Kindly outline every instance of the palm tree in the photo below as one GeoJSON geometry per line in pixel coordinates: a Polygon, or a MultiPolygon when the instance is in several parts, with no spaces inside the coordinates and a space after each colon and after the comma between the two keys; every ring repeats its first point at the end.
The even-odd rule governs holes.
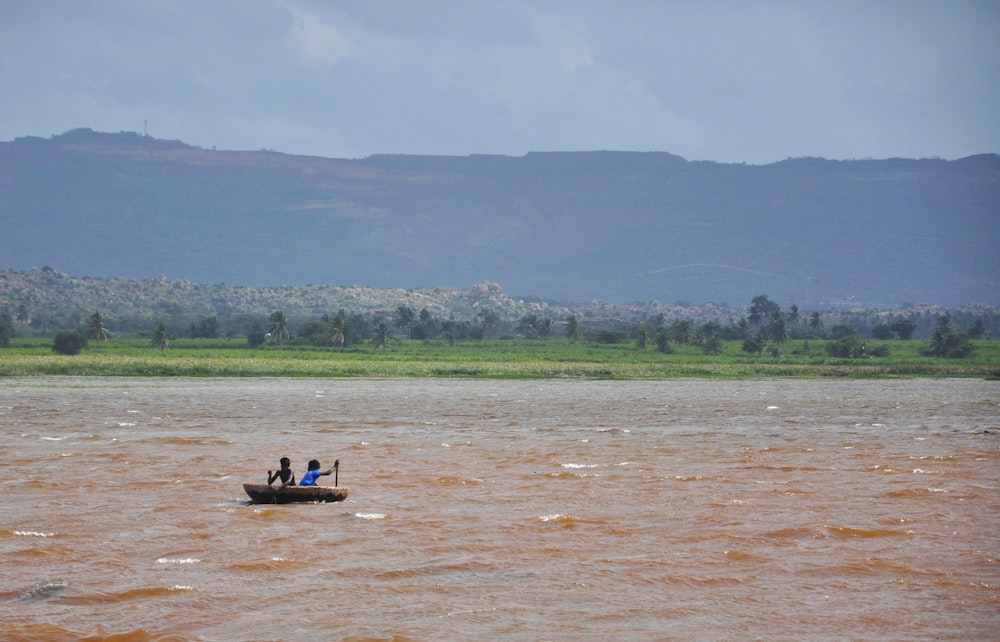
{"type": "Polygon", "coordinates": [[[282,311],[274,311],[270,316],[269,320],[268,333],[277,341],[279,345],[285,340],[289,340],[288,320],[282,311]]]}
{"type": "Polygon", "coordinates": [[[942,315],[936,322],[931,341],[926,353],[932,356],[944,358],[964,358],[972,354],[974,348],[967,334],[952,332],[949,315],[942,315]]]}
{"type": "Polygon", "coordinates": [[[639,324],[636,330],[636,348],[639,350],[643,350],[647,347],[648,334],[648,330],[646,324],[639,324]]]}
{"type": "Polygon", "coordinates": [[[704,340],[702,345],[704,354],[711,355],[721,354],[723,350],[723,342],[717,334],[711,333],[704,340]]]}
{"type": "Polygon", "coordinates": [[[666,354],[670,354],[674,352],[674,350],[670,344],[670,336],[667,329],[661,325],[656,328],[656,337],[657,351],[666,354]]]}
{"type": "Polygon", "coordinates": [[[399,305],[396,311],[396,318],[394,322],[395,326],[398,328],[406,330],[408,338],[410,337],[410,331],[415,323],[416,319],[413,309],[406,305],[399,305]]]}
{"type": "Polygon", "coordinates": [[[758,326],[767,324],[780,315],[780,306],[766,295],[762,294],[753,298],[747,319],[750,324],[758,326]]]}
{"type": "Polygon", "coordinates": [[[809,325],[811,329],[818,332],[822,327],[822,321],[821,316],[819,312],[813,311],[809,318],[809,325]]]}
{"type": "Polygon", "coordinates": [[[331,339],[333,346],[342,348],[344,344],[344,334],[342,326],[342,322],[333,323],[332,330],[331,339]]]}
{"type": "Polygon", "coordinates": [[[455,346],[458,330],[458,323],[451,319],[441,321],[441,331],[447,339],[449,346],[455,346]]]}
{"type": "Polygon", "coordinates": [[[940,328],[934,330],[930,345],[927,351],[929,355],[942,358],[946,356],[948,351],[948,334],[942,332],[940,328]]]}
{"type": "Polygon", "coordinates": [[[3,312],[0,312],[0,346],[6,347],[10,345],[10,339],[16,335],[16,330],[13,321],[8,313],[5,309],[3,312]]]}
{"type": "Polygon", "coordinates": [[[685,346],[691,342],[691,323],[687,320],[680,319],[673,322],[671,328],[671,332],[674,342],[685,346]]]}
{"type": "Polygon", "coordinates": [[[939,333],[946,336],[952,333],[951,324],[949,315],[945,314],[938,317],[938,318],[935,324],[934,332],[939,333]]]}
{"type": "Polygon", "coordinates": [[[566,335],[570,342],[576,342],[579,338],[580,334],[579,331],[578,320],[575,315],[571,315],[566,318],[566,335]]]}
{"type": "Polygon", "coordinates": [[[372,339],[372,343],[375,349],[381,348],[388,350],[390,333],[388,326],[383,322],[379,322],[375,327],[375,331],[372,339]]]}
{"type": "Polygon", "coordinates": [[[109,330],[104,326],[104,322],[103,318],[99,312],[95,311],[91,316],[87,325],[85,334],[87,338],[94,339],[101,343],[109,338],[109,330]]]}
{"type": "Polygon", "coordinates": [[[522,316],[515,331],[519,333],[527,339],[534,339],[538,337],[537,327],[539,323],[539,319],[537,315],[522,316]]]}
{"type": "Polygon", "coordinates": [[[158,348],[162,353],[169,348],[169,336],[166,330],[164,322],[160,322],[153,332],[153,336],[150,344],[158,348]]]}
{"type": "Polygon", "coordinates": [[[324,321],[328,323],[330,327],[330,338],[331,342],[334,347],[343,348],[347,341],[349,329],[348,320],[344,310],[340,310],[335,316],[331,317],[324,315],[324,321]]]}
{"type": "Polygon", "coordinates": [[[785,344],[788,339],[788,333],[786,323],[784,318],[780,316],[775,316],[767,330],[767,338],[776,343],[781,344],[785,344]]]}
{"type": "Polygon", "coordinates": [[[916,324],[909,318],[899,318],[893,322],[890,326],[893,332],[897,335],[899,339],[906,340],[910,339],[916,328],[916,324]]]}
{"type": "Polygon", "coordinates": [[[973,324],[967,332],[968,336],[972,339],[980,339],[985,337],[987,333],[987,328],[982,318],[980,318],[975,320],[973,324]]]}
{"type": "Polygon", "coordinates": [[[483,330],[483,337],[491,337],[499,324],[499,318],[496,312],[488,308],[479,308],[477,315],[480,320],[483,330]]]}

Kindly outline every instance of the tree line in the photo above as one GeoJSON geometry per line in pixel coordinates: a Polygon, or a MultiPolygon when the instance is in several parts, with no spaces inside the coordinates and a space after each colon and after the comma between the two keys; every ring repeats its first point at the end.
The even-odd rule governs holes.
{"type": "MultiPolygon", "coordinates": [[[[591,326],[575,314],[559,319],[533,314],[525,315],[516,320],[502,320],[494,310],[480,307],[473,319],[440,318],[425,308],[418,311],[405,304],[390,312],[367,315],[343,310],[296,324],[278,309],[267,317],[251,316],[240,319],[249,348],[271,345],[304,345],[342,349],[367,343],[376,349],[388,349],[394,340],[445,340],[453,346],[457,341],[478,341],[500,338],[525,340],[563,338],[571,342],[584,341],[613,344],[633,342],[636,349],[652,348],[667,355],[680,345],[698,347],[706,354],[720,354],[727,342],[739,341],[745,353],[779,356],[791,339],[805,341],[796,351],[809,350],[809,340],[825,340],[824,351],[834,358],[859,358],[888,355],[887,341],[912,339],[921,321],[910,316],[899,316],[866,325],[864,332],[855,325],[841,321],[827,328],[824,316],[817,312],[802,314],[795,304],[784,310],[765,293],[754,297],[743,315],[724,324],[714,320],[702,323],[682,318],[668,320],[660,313],[638,322],[591,326]]],[[[964,358],[973,354],[972,340],[989,336],[988,326],[982,318],[973,319],[960,331],[948,313],[936,316],[925,354],[933,357],[964,358]]],[[[146,332],[150,345],[162,351],[169,350],[171,338],[213,339],[233,336],[233,319],[229,320],[228,334],[224,334],[224,323],[215,315],[179,326],[160,321],[146,332]]],[[[56,333],[52,350],[64,354],[75,354],[85,348],[88,341],[104,342],[113,335],[106,319],[96,310],[77,328],[56,333]]],[[[0,346],[7,346],[17,331],[9,313],[0,311],[0,346]]]]}

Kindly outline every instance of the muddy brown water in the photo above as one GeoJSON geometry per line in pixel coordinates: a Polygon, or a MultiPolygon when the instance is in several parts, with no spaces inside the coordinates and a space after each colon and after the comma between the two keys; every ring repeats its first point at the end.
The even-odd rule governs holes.
{"type": "Polygon", "coordinates": [[[0,459],[3,463],[1,532],[0,638],[7,640],[470,640],[818,640],[1000,640],[1000,383],[975,380],[805,381],[663,381],[651,382],[261,379],[12,378],[0,380],[0,459]],[[240,483],[264,481],[283,455],[300,476],[313,456],[325,466],[340,458],[339,484],[351,488],[347,502],[274,506],[248,504],[240,483]]]}

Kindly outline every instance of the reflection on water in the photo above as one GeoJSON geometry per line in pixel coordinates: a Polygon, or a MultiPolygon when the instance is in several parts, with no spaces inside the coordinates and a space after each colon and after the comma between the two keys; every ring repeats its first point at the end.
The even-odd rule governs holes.
{"type": "Polygon", "coordinates": [[[53,379],[0,380],[0,455],[4,463],[5,517],[0,529],[4,584],[0,591],[0,638],[29,640],[108,639],[290,640],[295,639],[789,639],[994,639],[1000,620],[1000,396],[997,383],[971,380],[854,381],[646,382],[253,379],[53,379]],[[262,482],[286,455],[300,476],[308,459],[340,460],[339,482],[352,490],[344,503],[267,506],[248,505],[241,482],[262,482]]]}

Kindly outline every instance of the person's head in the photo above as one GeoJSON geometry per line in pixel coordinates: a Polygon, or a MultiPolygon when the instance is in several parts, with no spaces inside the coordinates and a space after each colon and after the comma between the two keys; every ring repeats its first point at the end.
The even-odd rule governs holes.
{"type": "Polygon", "coordinates": [[[282,468],[286,469],[290,467],[290,459],[287,457],[282,457],[280,460],[280,464],[282,468]]]}
{"type": "Polygon", "coordinates": [[[308,462],[308,470],[316,470],[321,468],[320,462],[315,459],[313,459],[308,462]]]}

